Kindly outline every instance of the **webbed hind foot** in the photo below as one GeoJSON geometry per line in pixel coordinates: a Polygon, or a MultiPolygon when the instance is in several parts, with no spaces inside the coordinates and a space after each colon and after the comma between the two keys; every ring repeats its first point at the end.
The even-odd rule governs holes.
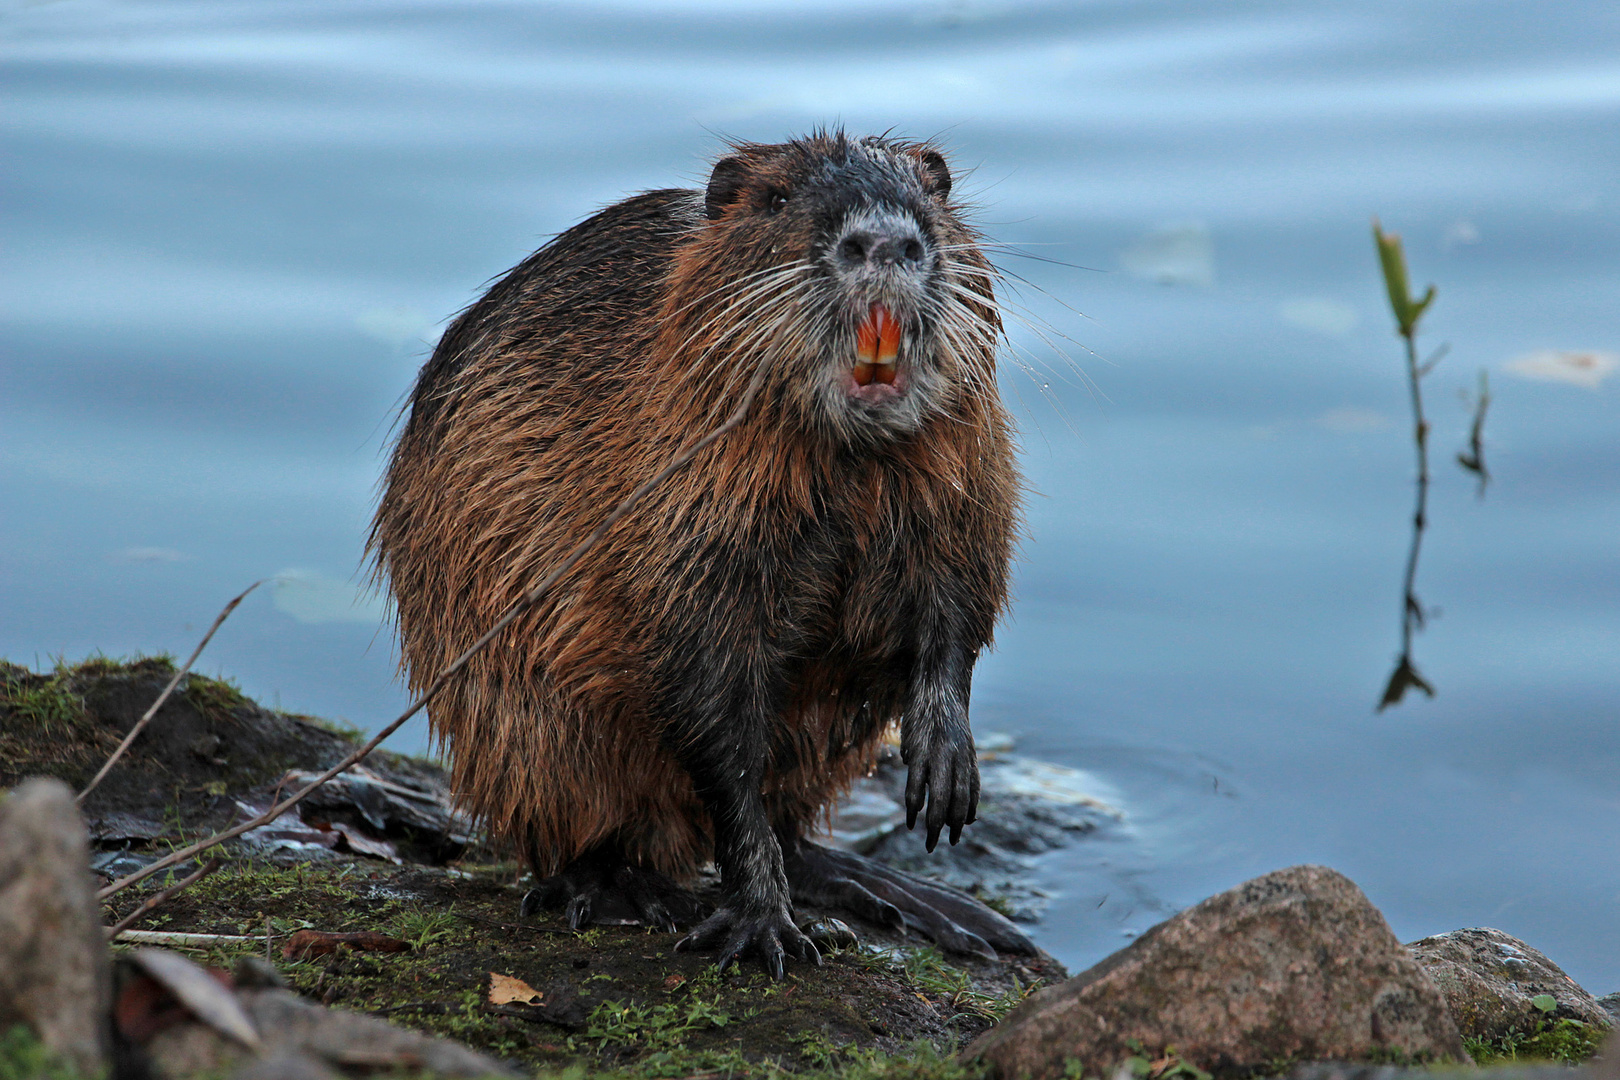
{"type": "Polygon", "coordinates": [[[996,950],[1031,956],[1038,952],[1032,942],[1008,919],[960,891],[849,852],[826,848],[800,840],[791,851],[784,851],[784,867],[794,902],[842,908],[863,919],[896,929],[908,928],[917,930],[948,952],[996,959],[996,950]]]}
{"type": "Polygon", "coordinates": [[[525,918],[545,909],[562,911],[571,929],[593,924],[637,924],[674,933],[680,924],[696,923],[703,915],[703,907],[694,895],[659,872],[630,863],[618,848],[606,846],[593,849],[573,860],[556,875],[539,880],[523,899],[520,911],[525,918]]]}

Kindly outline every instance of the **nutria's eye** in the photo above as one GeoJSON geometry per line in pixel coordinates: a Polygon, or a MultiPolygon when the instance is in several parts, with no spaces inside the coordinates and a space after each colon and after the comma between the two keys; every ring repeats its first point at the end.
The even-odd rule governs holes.
{"type": "Polygon", "coordinates": [[[779,213],[788,203],[788,196],[780,191],[773,190],[768,194],[766,204],[766,213],[773,216],[779,213]]]}

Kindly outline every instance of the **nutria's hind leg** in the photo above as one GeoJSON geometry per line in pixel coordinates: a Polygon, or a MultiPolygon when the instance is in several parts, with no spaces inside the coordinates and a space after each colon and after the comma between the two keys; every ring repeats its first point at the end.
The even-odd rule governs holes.
{"type": "Polygon", "coordinates": [[[680,924],[691,924],[703,916],[702,906],[695,896],[661,873],[631,863],[615,843],[601,844],[576,858],[554,876],[542,879],[523,898],[521,912],[526,918],[544,909],[561,910],[573,930],[592,923],[637,924],[674,933],[680,924]]]}
{"type": "Polygon", "coordinates": [[[919,931],[947,951],[996,960],[996,950],[1025,955],[1037,953],[1034,944],[1006,918],[959,891],[848,852],[825,848],[800,839],[785,852],[785,872],[795,902],[843,908],[862,918],[898,929],[908,926],[919,931]]]}

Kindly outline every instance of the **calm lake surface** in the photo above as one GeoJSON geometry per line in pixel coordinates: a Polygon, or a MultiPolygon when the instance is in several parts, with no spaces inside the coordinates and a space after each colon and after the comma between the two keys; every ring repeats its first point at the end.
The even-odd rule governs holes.
{"type": "MultiPolygon", "coordinates": [[[[1002,387],[1019,412],[1030,494],[1014,612],[974,683],[975,727],[1017,736],[1020,750],[1088,771],[1127,823],[1042,863],[1055,899],[1036,937],[1076,970],[1171,912],[1256,874],[1303,861],[1330,864],[1358,881],[1404,940],[1463,926],[1495,925],[1543,949],[1595,994],[1620,990],[1620,183],[1620,5],[1600,2],[946,3],[703,4],[62,0],[0,8],[5,237],[0,336],[0,654],[19,661],[190,648],[225,600],[256,578],[274,576],[227,624],[201,663],[268,703],[380,727],[404,705],[378,604],[355,600],[365,530],[394,410],[448,317],[537,245],[602,205],[644,188],[702,183],[723,135],[770,141],[822,124],[943,138],[990,234],[1032,256],[998,255],[1034,328],[1014,326],[1002,387]],[[1414,471],[1405,375],[1368,235],[1372,215],[1404,235],[1415,286],[1440,286],[1421,343],[1451,349],[1426,382],[1435,477],[1417,589],[1432,618],[1414,657],[1439,694],[1373,712],[1396,656],[1414,471]],[[1485,496],[1457,465],[1481,371],[1489,373],[1485,496]]],[[[416,725],[398,748],[426,746],[416,725]]]]}

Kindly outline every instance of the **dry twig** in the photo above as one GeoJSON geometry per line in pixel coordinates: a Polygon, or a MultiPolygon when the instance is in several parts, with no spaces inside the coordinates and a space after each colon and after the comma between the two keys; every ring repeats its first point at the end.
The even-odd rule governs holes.
{"type": "Polygon", "coordinates": [[[176,672],[156,700],[146,711],[121,742],[98,772],[75,799],[81,804],[86,797],[102,780],[153,718],[191,668],[220,626],[246,596],[263,583],[262,579],[255,582],[229,602],[218,615],[192,653],[176,672]]]}
{"type": "Polygon", "coordinates": [[[511,605],[492,627],[436,676],[433,681],[398,717],[357,750],[292,795],[256,817],[168,855],[102,889],[97,898],[103,900],[171,865],[189,860],[201,852],[272,821],[335,776],[362,760],[378,745],[430,702],[446,684],[478,653],[521,614],[544,597],[551,587],[654,489],[693,460],[703,450],[742,422],[761,388],[767,368],[761,364],[729,417],[719,426],[676,455],[661,471],[632,492],[547,576],[511,605]]]}
{"type": "Polygon", "coordinates": [[[126,929],[118,931],[116,940],[123,943],[154,945],[172,948],[209,949],[222,945],[251,944],[260,940],[256,936],[168,931],[149,931],[126,929]]]}

